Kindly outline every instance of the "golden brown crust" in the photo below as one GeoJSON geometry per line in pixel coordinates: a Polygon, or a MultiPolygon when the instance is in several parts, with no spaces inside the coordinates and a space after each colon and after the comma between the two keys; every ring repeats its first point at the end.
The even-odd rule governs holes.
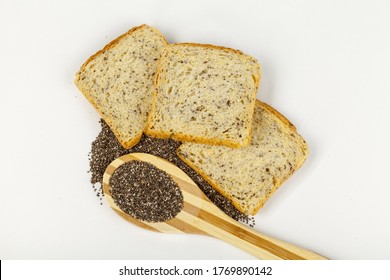
{"type": "MultiPolygon", "coordinates": [[[[236,141],[224,140],[218,139],[214,139],[199,137],[195,137],[187,134],[179,133],[170,133],[162,131],[157,131],[150,129],[153,125],[152,117],[155,113],[156,102],[157,96],[158,78],[161,71],[162,63],[161,59],[159,60],[154,81],[155,89],[153,93],[153,98],[151,110],[149,115],[145,133],[151,136],[164,139],[171,138],[180,141],[184,141],[193,142],[212,145],[220,145],[227,146],[233,148],[240,148],[248,146],[250,144],[252,133],[251,124],[253,120],[253,114],[256,102],[252,102],[250,110],[251,110],[250,118],[248,122],[249,126],[249,132],[247,138],[243,140],[241,144],[236,141]]],[[[243,56],[255,62],[259,67],[259,72],[257,77],[255,77],[255,89],[253,98],[256,98],[261,76],[261,69],[260,65],[255,58],[244,53],[239,50],[234,49],[221,46],[217,46],[208,44],[203,44],[184,42],[186,43],[177,43],[171,44],[166,46],[162,52],[162,57],[169,47],[176,46],[190,46],[221,50],[228,52],[233,52],[243,56]]]]}
{"type": "Polygon", "coordinates": [[[256,106],[261,107],[262,107],[273,114],[285,124],[291,129],[295,131],[296,131],[296,128],[287,118],[274,108],[267,104],[257,99],[256,100],[256,106]]]}
{"type": "Polygon", "coordinates": [[[98,51],[94,54],[81,66],[79,71],[76,73],[76,77],[74,81],[75,84],[78,88],[84,95],[90,103],[104,120],[113,132],[120,143],[126,150],[130,148],[139,142],[142,136],[142,132],[136,135],[135,137],[128,141],[123,141],[119,132],[113,127],[113,123],[112,119],[103,114],[103,113],[96,104],[91,97],[92,96],[89,89],[79,84],[80,75],[84,70],[86,66],[98,56],[102,54],[106,51],[112,48],[120,42],[124,38],[138,30],[142,28],[150,28],[160,35],[167,45],[169,44],[165,38],[159,30],[145,24],[142,24],[131,29],[125,33],[115,39],[109,43],[102,49],[98,51]]]}
{"type": "Polygon", "coordinates": [[[129,149],[135,145],[141,140],[143,133],[144,132],[141,132],[138,134],[133,138],[129,141],[120,143],[122,144],[122,145],[125,149],[129,149]]]}
{"type": "Polygon", "coordinates": [[[240,212],[250,215],[254,215],[263,207],[265,203],[272,195],[294,172],[300,168],[306,159],[308,152],[308,148],[306,143],[303,139],[297,132],[296,127],[283,115],[275,109],[268,104],[264,103],[257,99],[256,102],[256,106],[264,109],[271,113],[285,124],[293,133],[297,134],[300,139],[301,144],[301,148],[304,152],[304,157],[297,163],[296,168],[292,170],[284,180],[275,185],[262,201],[253,211],[249,212],[245,211],[239,204],[232,200],[231,196],[227,193],[214,181],[202,171],[193,164],[193,163],[180,153],[181,145],[176,152],[180,159],[193,169],[196,172],[216,190],[229,200],[240,212]]]}
{"type": "Polygon", "coordinates": [[[218,46],[209,44],[204,44],[189,42],[183,42],[181,43],[176,43],[169,45],[172,46],[186,46],[199,47],[209,49],[214,49],[221,50],[225,52],[233,52],[237,54],[242,55],[246,57],[250,57],[254,60],[255,60],[254,58],[250,56],[243,53],[242,51],[235,49],[222,46],[218,46]]]}
{"type": "Polygon", "coordinates": [[[244,143],[239,145],[237,142],[212,138],[207,138],[197,137],[181,133],[171,133],[159,131],[150,130],[146,129],[145,132],[147,135],[159,138],[167,139],[170,138],[178,141],[199,143],[211,145],[220,145],[227,146],[233,148],[239,148],[248,146],[250,143],[250,138],[248,137],[244,143]]]}

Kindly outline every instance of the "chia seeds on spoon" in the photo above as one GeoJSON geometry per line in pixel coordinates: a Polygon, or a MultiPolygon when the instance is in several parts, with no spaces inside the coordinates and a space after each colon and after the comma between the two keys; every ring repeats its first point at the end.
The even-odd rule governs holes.
{"type": "Polygon", "coordinates": [[[171,162],[184,171],[199,187],[213,203],[229,216],[236,220],[247,223],[252,227],[254,224],[254,218],[244,214],[237,210],[228,199],[223,196],[208,184],[202,177],[186,164],[177,156],[176,151],[181,144],[180,142],[170,139],[163,139],[155,138],[143,135],[139,143],[127,150],[122,147],[109,127],[103,120],[100,120],[102,130],[92,144],[90,155],[90,164],[91,182],[98,197],[102,200],[103,192],[101,187],[104,172],[108,165],[115,159],[123,155],[136,152],[147,153],[163,158],[171,162]]]}
{"type": "Polygon", "coordinates": [[[183,206],[183,196],[179,187],[167,173],[157,168],[153,165],[149,163],[140,161],[130,161],[120,166],[113,174],[110,179],[109,184],[111,195],[114,201],[122,211],[137,219],[149,222],[163,222],[175,217],[181,210],[183,206]]]}

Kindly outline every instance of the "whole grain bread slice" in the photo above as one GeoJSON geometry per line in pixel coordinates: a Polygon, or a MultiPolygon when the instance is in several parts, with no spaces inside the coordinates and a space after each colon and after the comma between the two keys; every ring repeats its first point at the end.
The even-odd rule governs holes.
{"type": "Polygon", "coordinates": [[[168,44],[160,31],[147,25],[141,25],[130,30],[107,45],[88,59],[76,74],[75,84],[95,108],[110,127],[123,147],[128,149],[139,141],[146,126],[151,107],[154,88],[154,78],[162,49],[168,44]]]}
{"type": "Polygon", "coordinates": [[[241,147],[246,146],[250,143],[252,119],[256,96],[260,78],[260,66],[254,58],[237,50],[217,46],[187,43],[168,45],[163,51],[158,67],[156,78],[156,86],[151,113],[149,117],[146,133],[152,136],[164,138],[171,138],[182,141],[190,141],[208,144],[215,144],[233,147],[241,147]]]}
{"type": "Polygon", "coordinates": [[[308,154],[308,148],[306,142],[297,132],[296,128],[281,114],[270,106],[257,100],[255,108],[252,128],[253,132],[251,144],[247,147],[236,149],[220,146],[213,146],[194,143],[183,143],[177,151],[179,157],[196,171],[217,190],[231,201],[237,209],[246,214],[254,215],[282,183],[290,177],[304,162],[308,154]]]}

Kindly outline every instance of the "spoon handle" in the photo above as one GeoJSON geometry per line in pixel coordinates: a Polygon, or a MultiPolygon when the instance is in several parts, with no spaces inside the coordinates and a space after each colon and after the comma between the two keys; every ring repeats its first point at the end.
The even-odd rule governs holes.
{"type": "Polygon", "coordinates": [[[201,230],[208,235],[227,242],[261,259],[279,259],[302,260],[325,260],[326,258],[318,254],[291,244],[258,232],[251,229],[232,219],[219,211],[214,212],[201,210],[196,221],[194,221],[201,230]]]}

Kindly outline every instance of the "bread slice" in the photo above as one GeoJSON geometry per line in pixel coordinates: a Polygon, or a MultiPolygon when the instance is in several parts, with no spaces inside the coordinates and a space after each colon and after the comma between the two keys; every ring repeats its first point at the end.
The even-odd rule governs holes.
{"type": "Polygon", "coordinates": [[[156,86],[152,109],[148,122],[146,133],[152,136],[164,138],[171,138],[181,141],[190,141],[208,144],[216,144],[234,147],[240,147],[248,145],[250,141],[252,119],[256,95],[260,77],[260,66],[254,58],[244,54],[240,51],[222,47],[189,43],[181,43],[167,46],[162,53],[156,76],[156,86]]]}
{"type": "Polygon", "coordinates": [[[130,30],[107,45],[88,59],[81,67],[76,75],[75,84],[95,108],[110,127],[123,147],[128,149],[139,141],[146,126],[151,107],[154,88],[154,78],[162,49],[168,44],[166,40],[158,30],[147,25],[141,25],[130,30]]]}
{"type": "Polygon", "coordinates": [[[234,149],[226,147],[205,145],[193,143],[185,143],[180,146],[177,152],[180,158],[195,170],[217,190],[231,201],[237,209],[246,214],[254,215],[281,184],[291,176],[304,162],[308,154],[308,148],[306,142],[297,132],[295,127],[284,116],[268,105],[257,100],[252,127],[253,131],[252,140],[250,146],[238,149],[234,149]]]}

